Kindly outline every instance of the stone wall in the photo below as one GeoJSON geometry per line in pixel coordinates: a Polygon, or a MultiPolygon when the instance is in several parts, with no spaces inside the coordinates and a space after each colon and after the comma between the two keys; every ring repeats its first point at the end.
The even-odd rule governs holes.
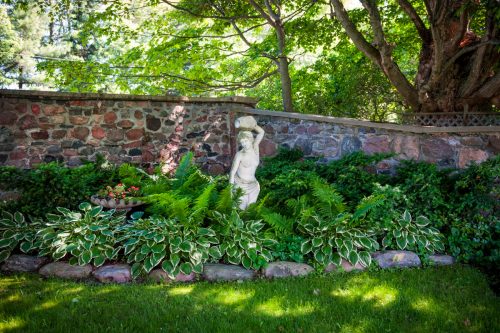
{"type": "Polygon", "coordinates": [[[160,161],[164,162],[167,170],[174,167],[179,156],[188,151],[193,150],[197,159],[210,173],[221,173],[231,165],[231,145],[230,134],[231,120],[229,115],[233,109],[255,105],[255,100],[240,97],[226,98],[197,98],[153,96],[80,94],[2,90],[0,94],[0,164],[29,168],[40,162],[61,161],[70,166],[80,165],[83,159],[94,160],[97,154],[101,154],[114,163],[126,162],[137,163],[147,167],[160,161]]]}
{"type": "Polygon", "coordinates": [[[325,160],[336,159],[348,153],[359,150],[369,153],[382,152],[396,152],[396,157],[382,162],[377,166],[378,172],[390,172],[400,159],[412,159],[437,163],[441,167],[465,167],[471,162],[482,162],[500,151],[500,126],[452,127],[423,127],[378,123],[349,119],[258,110],[254,109],[255,100],[241,97],[223,98],[195,98],[160,96],[80,94],[25,91],[0,90],[0,164],[28,168],[39,162],[62,161],[71,166],[79,165],[83,159],[93,160],[100,153],[114,163],[129,162],[140,164],[147,167],[163,162],[167,171],[175,167],[178,157],[188,151],[193,151],[197,160],[208,173],[219,174],[228,170],[237,147],[234,123],[235,117],[252,114],[267,133],[261,145],[261,155],[268,156],[275,154],[279,146],[299,147],[309,156],[323,156],[325,160]]]}

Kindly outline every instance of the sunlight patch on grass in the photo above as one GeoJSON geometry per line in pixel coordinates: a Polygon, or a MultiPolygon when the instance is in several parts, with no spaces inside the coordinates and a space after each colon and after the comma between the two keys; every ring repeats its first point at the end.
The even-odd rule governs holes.
{"type": "Polygon", "coordinates": [[[246,301],[247,301],[254,296],[254,292],[245,291],[231,290],[226,290],[219,292],[215,295],[214,300],[216,302],[227,305],[232,305],[242,303],[246,301]]]}
{"type": "Polygon", "coordinates": [[[79,287],[68,288],[63,291],[64,296],[65,295],[69,295],[79,293],[84,291],[85,290],[83,286],[79,286],[79,287]]]}
{"type": "Polygon", "coordinates": [[[191,293],[193,291],[194,287],[195,286],[182,286],[178,287],[175,287],[169,290],[169,294],[173,296],[187,295],[191,293]]]}
{"type": "Polygon", "coordinates": [[[294,316],[301,316],[313,313],[315,311],[315,307],[311,304],[307,304],[299,305],[291,307],[284,304],[283,298],[273,297],[267,301],[256,306],[256,311],[260,313],[271,317],[294,316]]]}
{"type": "Polygon", "coordinates": [[[431,312],[435,311],[436,307],[437,307],[433,300],[428,298],[419,298],[414,301],[411,305],[413,309],[424,312],[431,312]]]}
{"type": "Polygon", "coordinates": [[[12,302],[21,301],[21,295],[19,294],[13,294],[6,298],[7,303],[8,302],[12,302]]]}
{"type": "Polygon", "coordinates": [[[377,286],[363,296],[362,299],[366,301],[374,301],[376,306],[384,307],[395,301],[399,292],[396,289],[385,286],[377,286]]]}
{"type": "Polygon", "coordinates": [[[47,310],[57,306],[60,303],[53,300],[42,303],[34,308],[34,311],[38,311],[47,310]]]}
{"type": "Polygon", "coordinates": [[[0,330],[1,332],[5,332],[8,330],[12,330],[19,329],[25,326],[25,325],[24,321],[18,318],[10,318],[10,319],[3,321],[0,322],[0,330]]]}

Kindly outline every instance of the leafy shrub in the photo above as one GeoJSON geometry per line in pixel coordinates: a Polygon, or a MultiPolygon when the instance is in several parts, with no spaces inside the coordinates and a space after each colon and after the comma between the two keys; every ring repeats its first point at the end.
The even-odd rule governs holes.
{"type": "Polygon", "coordinates": [[[192,272],[201,273],[204,263],[212,257],[219,258],[219,252],[211,248],[211,244],[218,244],[219,240],[213,230],[209,228],[190,228],[173,220],[160,217],[152,217],[145,219],[136,219],[119,229],[123,234],[119,240],[123,243],[122,247],[128,263],[132,263],[132,275],[134,279],[142,273],[148,273],[162,262],[161,268],[173,279],[180,273],[188,275],[192,272]]]}
{"type": "Polygon", "coordinates": [[[116,174],[114,168],[107,169],[103,168],[98,164],[89,163],[76,168],[68,168],[54,162],[46,164],[42,164],[31,170],[14,170],[10,167],[0,167],[0,182],[5,189],[12,190],[16,189],[22,192],[20,200],[8,202],[3,209],[12,213],[18,211],[25,215],[37,217],[42,217],[49,212],[57,212],[56,207],[64,207],[71,210],[77,209],[80,203],[87,200],[100,189],[107,185],[111,185],[115,179],[116,174]]]}
{"type": "Polygon", "coordinates": [[[340,195],[345,198],[346,202],[350,207],[354,207],[361,201],[363,197],[369,196],[373,192],[375,183],[384,183],[388,180],[387,176],[377,174],[369,171],[376,163],[392,156],[392,154],[381,154],[367,155],[362,152],[355,152],[327,164],[318,166],[317,171],[320,176],[328,182],[334,185],[340,195]]]}
{"type": "Polygon", "coordinates": [[[22,252],[27,253],[33,249],[33,242],[37,231],[36,227],[39,227],[40,222],[27,223],[24,216],[18,212],[11,214],[4,210],[0,219],[0,232],[1,236],[0,241],[0,263],[6,260],[11,254],[15,250],[19,247],[22,252]]]}
{"type": "Polygon", "coordinates": [[[271,248],[272,256],[276,259],[283,261],[291,261],[301,263],[305,261],[304,253],[302,253],[301,246],[304,241],[304,238],[298,235],[289,235],[282,238],[274,244],[271,248]]]}
{"type": "Polygon", "coordinates": [[[230,216],[225,215],[218,212],[214,212],[216,219],[219,223],[217,230],[220,235],[220,245],[215,247],[213,251],[218,251],[220,257],[226,262],[237,265],[241,264],[246,268],[259,269],[273,259],[271,247],[277,243],[271,239],[265,238],[261,231],[264,225],[261,221],[247,221],[243,222],[236,210],[233,210],[230,216]]]}
{"type": "Polygon", "coordinates": [[[117,227],[125,222],[125,213],[112,210],[104,211],[101,206],[92,207],[89,203],[83,202],[79,207],[82,212],[71,211],[62,207],[56,208],[60,214],[47,213],[47,219],[46,226],[37,232],[35,241],[32,247],[38,250],[38,256],[44,256],[49,255],[55,260],[59,260],[69,255],[69,264],[85,265],[91,262],[98,267],[104,264],[105,260],[113,260],[117,259],[120,247],[116,246],[117,240],[117,227]]]}

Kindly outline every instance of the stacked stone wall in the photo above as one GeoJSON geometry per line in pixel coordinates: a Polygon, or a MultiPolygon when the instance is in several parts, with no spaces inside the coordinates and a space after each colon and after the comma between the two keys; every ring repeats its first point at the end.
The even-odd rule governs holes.
{"type": "Polygon", "coordinates": [[[193,151],[197,161],[204,169],[212,174],[226,173],[237,148],[234,121],[238,116],[253,115],[266,132],[261,148],[261,156],[273,156],[280,146],[301,148],[307,156],[323,156],[325,160],[337,159],[348,153],[360,150],[370,154],[378,152],[395,152],[395,157],[377,164],[377,172],[391,172],[401,159],[411,159],[432,162],[442,167],[464,167],[473,162],[479,163],[500,152],[500,126],[436,128],[374,123],[359,120],[267,111],[254,109],[255,100],[240,97],[226,98],[195,98],[158,96],[109,95],[36,92],[0,90],[0,165],[11,165],[23,168],[30,168],[40,162],[61,161],[72,167],[81,164],[83,160],[94,160],[99,153],[114,163],[130,162],[149,167],[162,163],[166,171],[173,169],[180,156],[188,151],[193,151]]]}

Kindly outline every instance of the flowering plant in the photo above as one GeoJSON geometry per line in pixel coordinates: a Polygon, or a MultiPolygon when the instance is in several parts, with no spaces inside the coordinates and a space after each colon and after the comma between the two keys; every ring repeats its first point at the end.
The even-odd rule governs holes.
{"type": "Polygon", "coordinates": [[[135,186],[131,186],[127,188],[124,184],[120,183],[113,187],[107,185],[105,189],[99,190],[98,195],[102,197],[107,197],[117,199],[124,199],[132,197],[136,197],[140,196],[140,188],[135,186]]]}

